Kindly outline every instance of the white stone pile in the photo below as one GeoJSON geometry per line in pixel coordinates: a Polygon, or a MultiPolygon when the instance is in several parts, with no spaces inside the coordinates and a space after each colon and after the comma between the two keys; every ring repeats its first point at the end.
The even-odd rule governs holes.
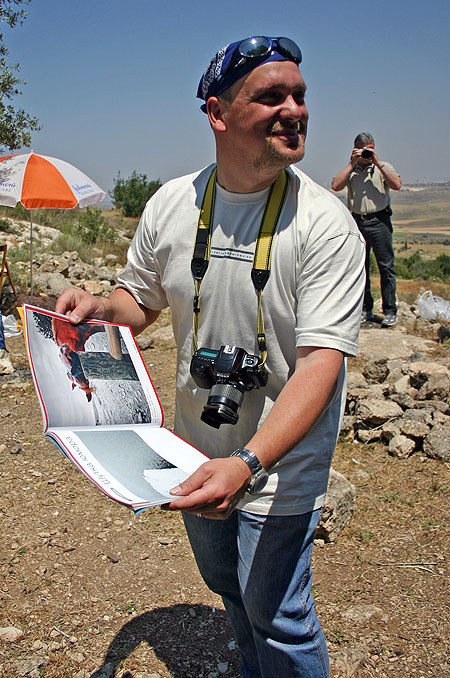
{"type": "Polygon", "coordinates": [[[379,441],[387,446],[389,454],[402,459],[418,452],[432,458],[450,461],[450,359],[431,359],[421,353],[414,353],[407,359],[380,359],[367,362],[362,372],[349,371],[346,413],[341,430],[342,437],[364,443],[379,441]]]}

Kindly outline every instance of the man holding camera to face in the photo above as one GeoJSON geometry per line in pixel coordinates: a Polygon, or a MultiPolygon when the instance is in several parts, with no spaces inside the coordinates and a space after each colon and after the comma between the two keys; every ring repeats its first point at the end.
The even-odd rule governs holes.
{"type": "Polygon", "coordinates": [[[373,249],[380,273],[380,278],[383,312],[385,316],[381,323],[383,327],[391,327],[397,322],[396,283],[392,231],[390,199],[389,189],[400,190],[402,183],[401,179],[392,165],[379,159],[375,149],[374,138],[368,133],[359,133],[354,141],[354,146],[349,164],[332,179],[332,190],[339,191],[346,187],[348,192],[348,206],[366,242],[366,283],[361,323],[373,320],[373,299],[370,288],[370,253],[373,249]]]}
{"type": "Polygon", "coordinates": [[[181,510],[200,573],[210,588],[222,596],[242,655],[241,675],[245,678],[271,678],[277,676],[325,678],[329,675],[327,649],[311,595],[311,553],[345,401],[345,355],[356,355],[364,281],[364,241],[344,205],[292,165],[303,158],[308,116],[304,98],[306,86],[299,70],[301,49],[290,39],[258,36],[235,42],[218,51],[203,74],[197,92],[215,137],[217,162],[202,171],[167,182],[148,202],[129,252],[127,265],[119,280],[119,287],[106,299],[96,299],[79,290],[65,290],[55,310],[67,313],[74,324],[89,316],[129,324],[137,333],[156,320],[160,310],[169,305],[178,350],[175,432],[212,458],[174,490],[169,510],[181,510]]]}

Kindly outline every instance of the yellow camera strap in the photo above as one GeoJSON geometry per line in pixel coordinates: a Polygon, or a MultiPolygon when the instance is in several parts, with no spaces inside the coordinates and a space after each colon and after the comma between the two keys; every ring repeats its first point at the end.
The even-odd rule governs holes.
{"type": "MultiPolygon", "coordinates": [[[[263,369],[266,360],[267,354],[262,308],[262,291],[270,276],[270,266],[272,245],[279,219],[286,197],[288,186],[288,178],[287,171],[283,170],[271,186],[264,210],[256,243],[251,276],[258,298],[258,346],[262,362],[259,369],[263,369]]],[[[209,264],[210,256],[211,238],[215,204],[217,168],[214,169],[209,178],[203,198],[198,221],[196,237],[191,265],[191,269],[194,280],[195,292],[193,307],[193,351],[197,350],[197,338],[200,309],[200,286],[209,264]]]]}

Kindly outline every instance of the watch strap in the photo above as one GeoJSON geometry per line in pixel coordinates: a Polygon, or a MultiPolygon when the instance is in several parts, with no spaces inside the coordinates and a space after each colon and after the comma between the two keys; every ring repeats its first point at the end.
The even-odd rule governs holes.
{"type": "Polygon", "coordinates": [[[230,456],[235,456],[241,458],[247,465],[251,469],[252,476],[259,472],[259,471],[264,470],[258,458],[255,453],[245,448],[239,448],[234,451],[230,456]]]}

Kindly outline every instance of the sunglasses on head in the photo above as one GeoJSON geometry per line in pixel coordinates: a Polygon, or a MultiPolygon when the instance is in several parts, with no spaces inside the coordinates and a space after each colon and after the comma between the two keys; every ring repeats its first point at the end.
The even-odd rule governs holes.
{"type": "Polygon", "coordinates": [[[284,37],[278,37],[254,36],[241,41],[237,47],[226,71],[230,70],[237,67],[243,63],[245,59],[263,57],[269,54],[274,50],[298,64],[302,62],[302,54],[300,48],[291,39],[284,37]]]}

